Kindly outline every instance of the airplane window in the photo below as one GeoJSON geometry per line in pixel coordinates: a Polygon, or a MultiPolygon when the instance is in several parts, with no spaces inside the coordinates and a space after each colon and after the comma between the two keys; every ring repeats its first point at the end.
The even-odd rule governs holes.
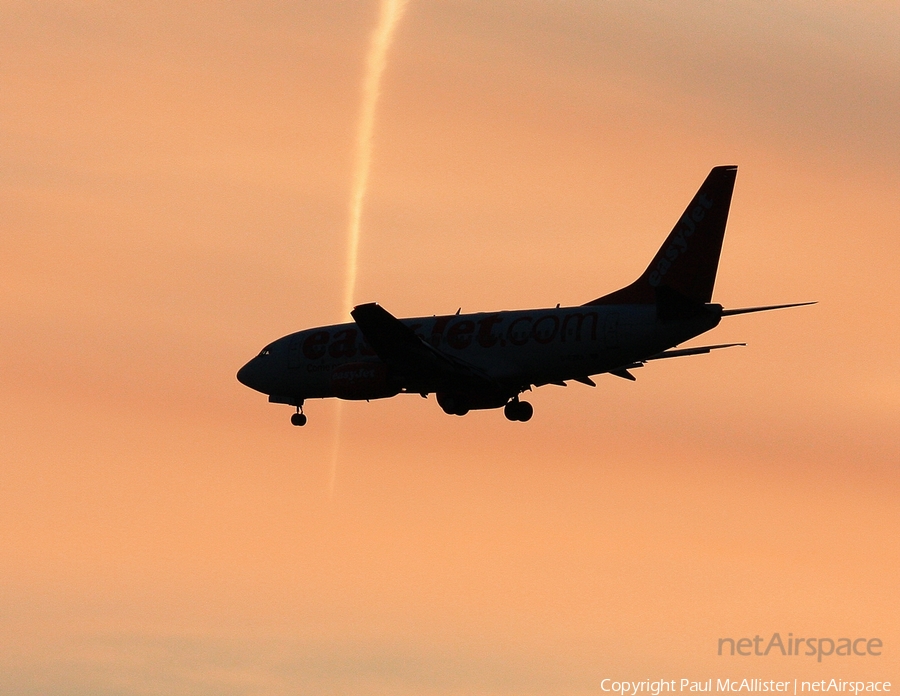
{"type": "Polygon", "coordinates": [[[266,346],[259,354],[260,356],[267,355],[269,355],[271,351],[269,346],[266,346]]]}

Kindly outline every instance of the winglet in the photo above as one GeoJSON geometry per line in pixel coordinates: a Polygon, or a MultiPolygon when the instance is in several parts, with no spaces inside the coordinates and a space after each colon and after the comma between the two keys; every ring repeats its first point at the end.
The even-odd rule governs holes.
{"type": "Polygon", "coordinates": [[[413,330],[376,303],[368,303],[357,306],[351,311],[351,315],[361,330],[366,339],[378,355],[382,357],[400,355],[412,349],[419,349],[422,343],[413,330]]]}
{"type": "Polygon", "coordinates": [[[376,303],[358,305],[351,311],[351,315],[376,354],[397,374],[405,378],[422,378],[453,383],[465,381],[482,386],[495,387],[494,380],[480,369],[435,348],[418,337],[413,330],[376,303]]]}

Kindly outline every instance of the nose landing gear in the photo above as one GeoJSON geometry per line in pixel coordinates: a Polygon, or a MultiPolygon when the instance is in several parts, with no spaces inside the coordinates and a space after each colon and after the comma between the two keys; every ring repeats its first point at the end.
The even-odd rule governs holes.
{"type": "Polygon", "coordinates": [[[302,411],[302,405],[300,405],[296,407],[298,411],[292,415],[290,420],[292,425],[297,426],[304,426],[307,422],[307,417],[302,411]]]}
{"type": "Polygon", "coordinates": [[[504,411],[504,415],[508,420],[513,421],[526,422],[530,420],[533,414],[533,407],[529,402],[521,401],[517,398],[505,404],[504,411]]]}

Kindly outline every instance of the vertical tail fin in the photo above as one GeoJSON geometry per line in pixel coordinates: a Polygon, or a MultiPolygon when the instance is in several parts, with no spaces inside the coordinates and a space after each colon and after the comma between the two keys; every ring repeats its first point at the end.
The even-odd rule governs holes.
{"type": "Polygon", "coordinates": [[[713,168],[687,208],[643,274],[633,284],[585,304],[592,305],[621,304],[659,304],[661,299],[669,303],[673,297],[688,303],[700,305],[711,300],[732,195],[737,172],[737,166],[720,166],[713,168]]]}

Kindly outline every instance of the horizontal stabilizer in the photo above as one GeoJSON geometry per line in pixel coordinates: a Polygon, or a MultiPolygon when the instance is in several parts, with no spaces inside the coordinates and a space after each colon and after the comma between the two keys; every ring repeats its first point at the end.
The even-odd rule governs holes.
{"type": "Polygon", "coordinates": [[[734,315],[767,311],[785,308],[804,306],[816,304],[815,300],[810,302],[806,302],[754,307],[745,308],[725,309],[721,310],[721,316],[729,316],[734,315]]]}

